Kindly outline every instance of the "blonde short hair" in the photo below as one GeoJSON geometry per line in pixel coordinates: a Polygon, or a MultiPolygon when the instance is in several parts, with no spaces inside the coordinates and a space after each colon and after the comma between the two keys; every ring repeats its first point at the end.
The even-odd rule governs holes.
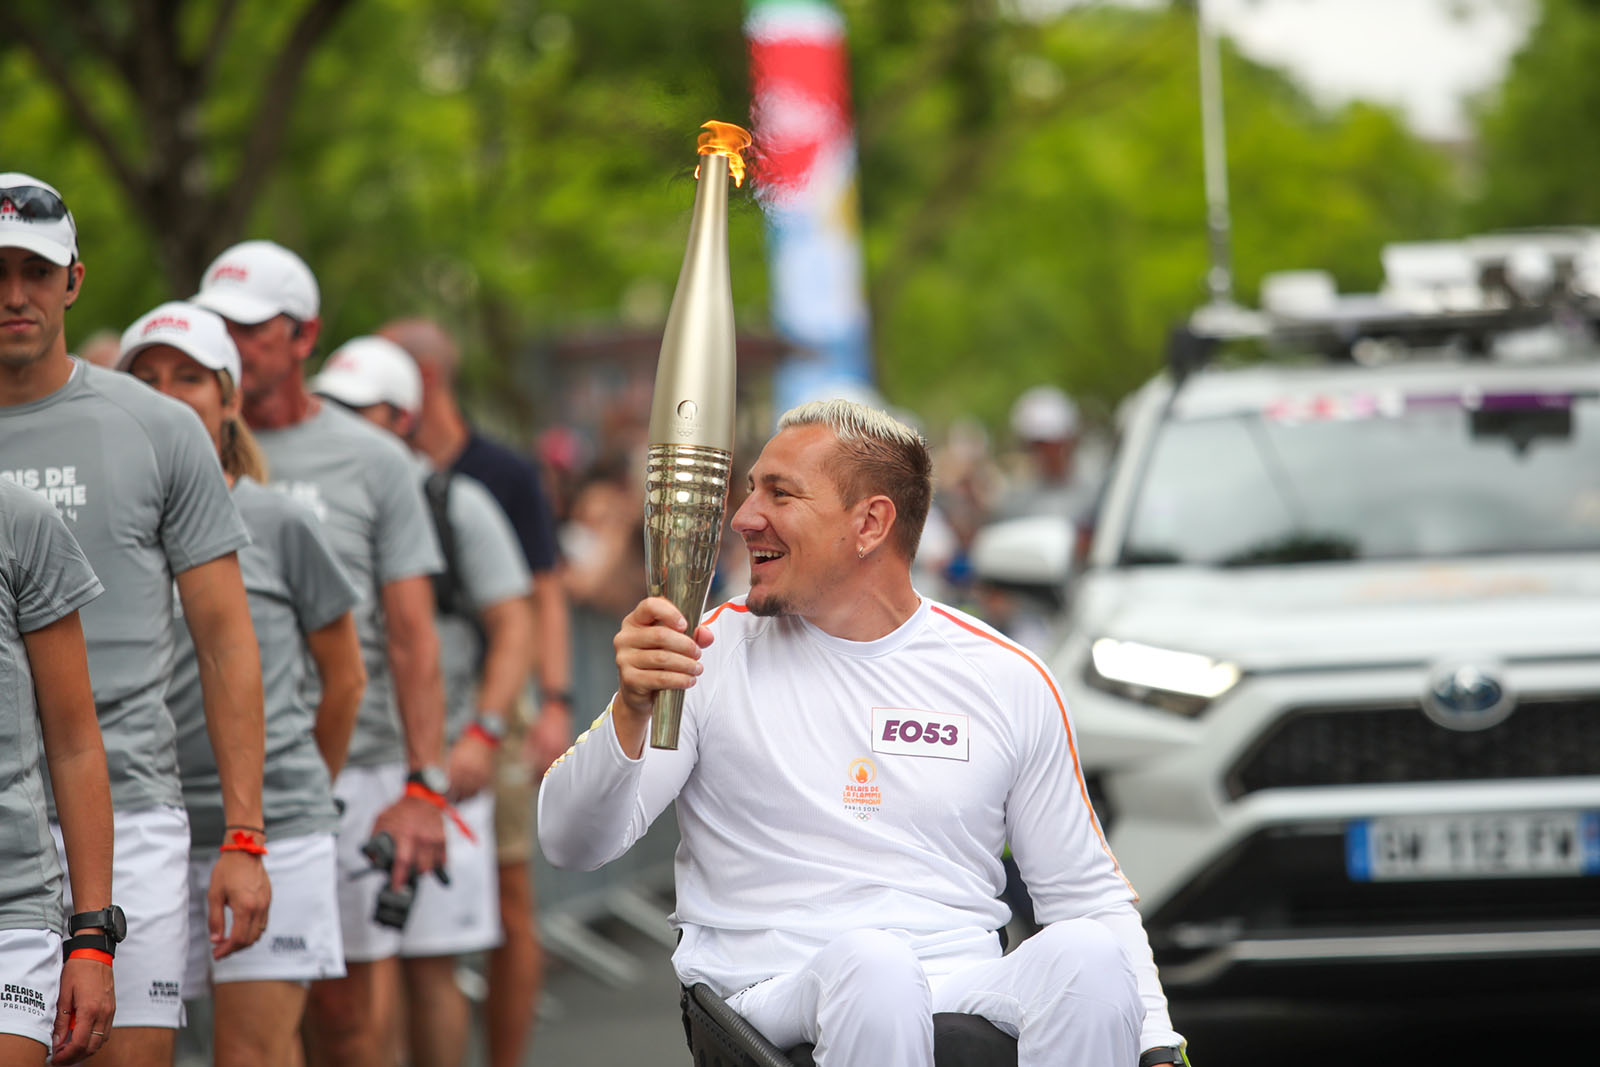
{"type": "Polygon", "coordinates": [[[779,420],[778,429],[817,425],[827,426],[837,439],[838,464],[830,466],[842,501],[847,508],[868,495],[887,495],[896,507],[896,520],[889,536],[908,562],[914,558],[932,501],[932,462],[928,444],[919,432],[885,412],[854,401],[833,399],[805,403],[787,411],[779,420]]]}

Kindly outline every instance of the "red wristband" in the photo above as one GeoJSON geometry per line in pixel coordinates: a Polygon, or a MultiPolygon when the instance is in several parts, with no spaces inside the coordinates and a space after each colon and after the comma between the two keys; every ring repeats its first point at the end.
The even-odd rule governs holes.
{"type": "Polygon", "coordinates": [[[86,948],[79,948],[71,951],[67,959],[89,959],[109,966],[113,965],[113,955],[96,949],[86,948]]]}
{"type": "Polygon", "coordinates": [[[465,733],[477,737],[492,748],[497,747],[500,743],[501,739],[493,735],[479,723],[475,721],[466,728],[465,733]]]}
{"type": "Polygon", "coordinates": [[[235,830],[229,839],[220,846],[219,851],[224,852],[237,851],[256,856],[266,856],[268,851],[263,843],[258,842],[243,830],[235,830]]]}
{"type": "Polygon", "coordinates": [[[416,782],[408,782],[405,788],[405,795],[421,799],[441,810],[452,820],[457,828],[469,842],[476,842],[476,837],[453,806],[441,795],[416,782]]]}

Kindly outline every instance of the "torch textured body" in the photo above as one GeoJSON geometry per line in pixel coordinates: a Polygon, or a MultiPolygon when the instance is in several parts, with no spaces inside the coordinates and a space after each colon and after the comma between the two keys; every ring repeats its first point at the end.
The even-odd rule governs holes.
{"type": "MultiPolygon", "coordinates": [[[[665,596],[684,614],[691,635],[702,614],[713,578],[726,506],[734,440],[735,338],[728,245],[727,210],[728,158],[710,154],[702,158],[687,250],[664,332],[649,424],[645,511],[647,584],[651,596],[665,596]]],[[[684,694],[680,689],[657,693],[651,727],[652,747],[676,749],[684,694]]]]}

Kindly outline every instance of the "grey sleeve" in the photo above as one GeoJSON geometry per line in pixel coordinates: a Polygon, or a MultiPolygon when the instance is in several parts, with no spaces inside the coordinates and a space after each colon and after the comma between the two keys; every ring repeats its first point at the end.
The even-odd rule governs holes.
{"type": "Polygon", "coordinates": [[[11,540],[15,550],[10,580],[16,595],[18,628],[23,634],[39,630],[65,617],[101,595],[104,590],[81,548],[53,507],[41,500],[36,507],[24,505],[13,510],[11,518],[11,540]]]}
{"type": "Polygon", "coordinates": [[[456,475],[450,480],[449,517],[456,536],[461,581],[472,604],[478,610],[503,601],[527,595],[531,592],[531,577],[515,533],[505,515],[482,484],[464,475],[456,475]]]}
{"type": "Polygon", "coordinates": [[[249,536],[233,502],[213,444],[196,414],[184,407],[172,417],[146,426],[160,456],[164,503],[160,532],[162,547],[171,570],[176,575],[249,545],[249,536]]]}
{"type": "Polygon", "coordinates": [[[377,515],[375,538],[376,576],[380,586],[405,578],[435,574],[443,569],[442,559],[417,471],[402,454],[385,452],[371,456],[367,472],[377,515]]]}
{"type": "Polygon", "coordinates": [[[305,508],[295,506],[288,509],[279,531],[279,557],[297,621],[302,633],[308,634],[329,625],[361,603],[361,595],[341,566],[313,514],[305,508]]]}

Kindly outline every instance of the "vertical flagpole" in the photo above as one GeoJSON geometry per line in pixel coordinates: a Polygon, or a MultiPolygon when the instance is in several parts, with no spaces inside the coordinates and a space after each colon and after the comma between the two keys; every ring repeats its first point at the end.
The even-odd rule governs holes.
{"type": "Polygon", "coordinates": [[[1231,220],[1229,199],[1225,127],[1218,42],[1205,13],[1206,0],[1196,0],[1195,6],[1199,55],[1199,69],[1207,224],[1210,261],[1207,279],[1211,302],[1214,306],[1232,306],[1234,301],[1231,249],[1231,220]]]}

